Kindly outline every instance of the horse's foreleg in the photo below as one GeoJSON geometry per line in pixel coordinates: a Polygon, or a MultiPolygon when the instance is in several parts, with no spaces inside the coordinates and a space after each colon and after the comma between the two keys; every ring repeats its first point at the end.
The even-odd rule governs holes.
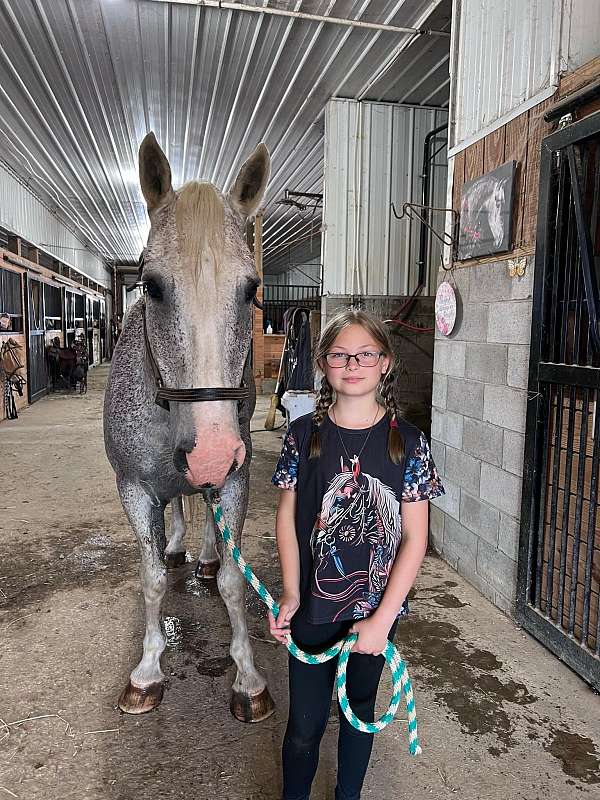
{"type": "Polygon", "coordinates": [[[183,508],[183,500],[181,496],[171,499],[171,519],[170,538],[165,553],[167,569],[173,569],[181,566],[186,563],[186,552],[184,542],[184,537],[186,533],[186,526],[183,508]]]}
{"type": "Polygon", "coordinates": [[[164,677],[160,665],[160,658],[166,643],[161,627],[161,605],[167,584],[167,579],[164,555],[165,546],[164,507],[148,495],[140,485],[120,482],[119,489],[122,503],[137,538],[141,556],[140,574],[145,603],[146,623],[142,659],[131,673],[129,682],[119,698],[118,705],[125,713],[138,714],[151,710],[160,704],[163,695],[164,677]]]}
{"type": "MultiPolygon", "coordinates": [[[[230,653],[237,667],[237,674],[233,684],[231,704],[232,714],[239,720],[245,722],[255,722],[263,720],[274,712],[274,703],[269,693],[265,680],[256,669],[248,635],[245,611],[245,596],[246,582],[219,536],[219,548],[221,552],[221,565],[217,577],[219,591],[228,611],[232,629],[230,653]]],[[[248,503],[249,475],[247,468],[242,468],[228,483],[222,493],[221,500],[226,521],[239,547],[248,503]]]]}
{"type": "Polygon", "coordinates": [[[216,547],[216,534],[213,516],[211,508],[207,506],[206,513],[205,529],[202,539],[201,549],[198,562],[196,569],[196,577],[203,579],[213,579],[216,577],[220,564],[216,547]]]}

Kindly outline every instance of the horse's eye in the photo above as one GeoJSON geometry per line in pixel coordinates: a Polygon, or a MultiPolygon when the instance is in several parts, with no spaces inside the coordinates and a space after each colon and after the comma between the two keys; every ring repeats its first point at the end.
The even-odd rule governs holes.
{"type": "Polygon", "coordinates": [[[144,287],[146,292],[152,299],[157,300],[161,300],[163,296],[161,288],[156,281],[152,279],[144,280],[144,287]]]}
{"type": "Polygon", "coordinates": [[[256,295],[257,290],[260,285],[260,280],[256,279],[252,279],[247,282],[245,289],[245,299],[248,303],[252,301],[256,295]]]}

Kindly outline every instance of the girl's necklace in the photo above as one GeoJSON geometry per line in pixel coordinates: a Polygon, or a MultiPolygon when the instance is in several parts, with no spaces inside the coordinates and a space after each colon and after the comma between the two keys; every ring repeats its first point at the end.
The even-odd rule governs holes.
{"type": "Polygon", "coordinates": [[[357,464],[360,470],[360,457],[368,441],[380,410],[379,405],[377,408],[376,413],[370,426],[364,442],[358,454],[351,458],[346,447],[341,434],[339,426],[338,426],[335,414],[334,405],[332,405],[331,408],[333,419],[338,435],[340,442],[348,460],[351,465],[357,464]]]}

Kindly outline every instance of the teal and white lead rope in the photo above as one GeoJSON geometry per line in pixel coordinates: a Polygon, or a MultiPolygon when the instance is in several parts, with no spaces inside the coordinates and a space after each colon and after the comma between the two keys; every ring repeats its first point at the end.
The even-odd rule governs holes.
{"type": "MultiPolygon", "coordinates": [[[[346,638],[319,654],[309,654],[302,650],[288,637],[287,648],[292,655],[304,663],[311,664],[323,663],[338,656],[336,679],[337,692],[340,706],[349,723],[361,732],[374,733],[381,731],[392,721],[398,708],[402,693],[404,691],[408,722],[409,750],[412,756],[422,753],[418,738],[416,712],[412,688],[405,664],[392,642],[388,641],[385,649],[382,653],[391,671],[393,684],[393,694],[387,710],[378,720],[372,723],[367,723],[357,718],[350,706],[346,691],[346,673],[348,660],[353,645],[358,638],[356,634],[349,634],[346,638]]],[[[211,501],[215,524],[240,571],[275,617],[279,615],[279,607],[269,592],[244,559],[224,519],[222,507],[218,499],[213,497],[211,501]]]]}

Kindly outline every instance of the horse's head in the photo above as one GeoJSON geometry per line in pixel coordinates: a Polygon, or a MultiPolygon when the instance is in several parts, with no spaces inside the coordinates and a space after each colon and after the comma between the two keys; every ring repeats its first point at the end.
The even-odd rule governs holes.
{"type": "MultiPolygon", "coordinates": [[[[165,385],[170,388],[215,387],[239,387],[251,340],[251,305],[260,281],[244,236],[245,222],[258,209],[268,181],[270,163],[267,149],[261,143],[245,163],[227,195],[222,195],[212,184],[191,182],[176,191],[172,189],[170,165],[151,132],[144,138],[139,153],[140,183],[147,204],[151,225],[142,276],[146,291],[146,325],[149,344],[165,385]]],[[[237,401],[226,400],[188,403],[171,402],[169,423],[174,464],[194,487],[222,486],[229,473],[243,464],[246,453],[239,431],[237,401]]]]}

